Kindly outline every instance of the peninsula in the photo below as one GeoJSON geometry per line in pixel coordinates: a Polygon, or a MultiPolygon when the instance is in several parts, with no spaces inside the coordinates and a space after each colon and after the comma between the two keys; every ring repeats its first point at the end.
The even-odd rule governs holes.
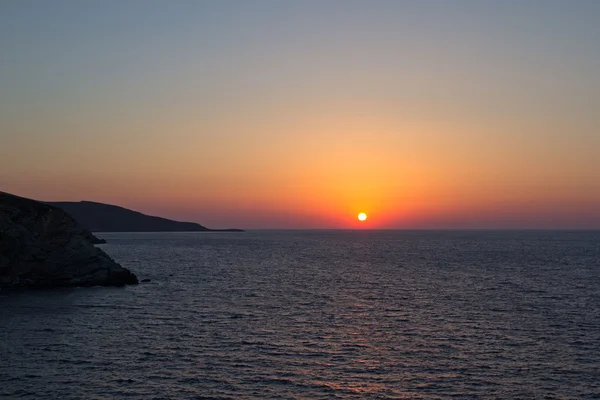
{"type": "Polygon", "coordinates": [[[135,211],[114,205],[88,201],[82,201],[78,202],[47,202],[46,204],[62,209],[76,220],[83,226],[92,232],[244,232],[240,229],[221,229],[223,230],[210,229],[197,223],[189,222],[181,222],[155,216],[151,216],[135,211]]]}

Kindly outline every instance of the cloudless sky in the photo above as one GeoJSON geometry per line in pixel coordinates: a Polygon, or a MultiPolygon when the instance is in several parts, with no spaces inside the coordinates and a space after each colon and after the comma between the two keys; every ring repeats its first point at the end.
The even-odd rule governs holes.
{"type": "Polygon", "coordinates": [[[43,200],[90,200],[110,203],[169,218],[196,221],[211,227],[280,228],[600,228],[600,0],[416,1],[353,0],[77,1],[7,0],[0,2],[0,190],[43,200]],[[365,224],[358,223],[355,216],[363,210],[370,216],[365,224]]]}

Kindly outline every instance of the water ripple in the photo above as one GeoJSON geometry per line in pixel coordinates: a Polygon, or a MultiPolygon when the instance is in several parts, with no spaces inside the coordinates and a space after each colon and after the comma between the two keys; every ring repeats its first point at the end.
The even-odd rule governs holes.
{"type": "Polygon", "coordinates": [[[394,399],[508,398],[555,399],[600,398],[600,232],[330,232],[251,232],[244,234],[106,234],[105,251],[152,283],[124,288],[61,289],[38,292],[0,293],[0,397],[31,399],[394,399]]]}

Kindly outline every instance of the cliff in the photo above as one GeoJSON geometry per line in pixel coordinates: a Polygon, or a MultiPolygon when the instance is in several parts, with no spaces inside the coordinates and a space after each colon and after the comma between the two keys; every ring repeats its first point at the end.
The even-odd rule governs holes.
{"type": "Polygon", "coordinates": [[[132,273],[115,262],[104,252],[92,244],[99,240],[61,209],[32,200],[0,192],[0,287],[43,287],[66,286],[118,286],[138,283],[137,277],[132,273]]]}
{"type": "MultiPolygon", "coordinates": [[[[176,232],[215,231],[196,223],[175,221],[164,218],[146,215],[138,212],[121,207],[108,204],[86,201],[79,202],[51,202],[45,203],[64,210],[83,226],[93,232],[176,232]]],[[[226,231],[242,231],[240,230],[223,230],[226,231]]]]}

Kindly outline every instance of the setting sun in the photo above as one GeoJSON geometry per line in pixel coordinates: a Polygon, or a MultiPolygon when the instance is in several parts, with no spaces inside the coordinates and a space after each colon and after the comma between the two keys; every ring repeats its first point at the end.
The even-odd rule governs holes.
{"type": "Polygon", "coordinates": [[[358,220],[363,221],[364,221],[368,218],[367,217],[366,213],[359,213],[358,216],[358,220]]]}

